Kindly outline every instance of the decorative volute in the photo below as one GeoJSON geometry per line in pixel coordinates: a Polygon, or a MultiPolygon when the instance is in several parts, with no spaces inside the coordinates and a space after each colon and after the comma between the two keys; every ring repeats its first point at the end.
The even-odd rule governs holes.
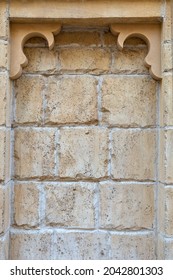
{"type": "Polygon", "coordinates": [[[118,41],[117,39],[118,48],[122,51],[125,40],[130,37],[138,37],[142,39],[147,43],[148,47],[148,53],[145,59],[145,63],[146,67],[148,67],[151,75],[154,79],[159,80],[161,79],[161,26],[160,24],[150,23],[123,23],[119,24],[112,24],[110,29],[113,34],[116,35],[118,34],[118,41]]]}
{"type": "Polygon", "coordinates": [[[56,23],[31,23],[33,24],[26,23],[28,24],[22,23],[11,23],[11,37],[10,48],[11,46],[10,55],[10,78],[12,79],[16,79],[20,77],[22,73],[22,68],[26,66],[28,64],[28,60],[23,51],[24,44],[25,44],[27,40],[33,37],[41,37],[47,40],[50,51],[53,48],[54,44],[54,35],[58,34],[59,33],[61,29],[61,25],[56,23]]]}

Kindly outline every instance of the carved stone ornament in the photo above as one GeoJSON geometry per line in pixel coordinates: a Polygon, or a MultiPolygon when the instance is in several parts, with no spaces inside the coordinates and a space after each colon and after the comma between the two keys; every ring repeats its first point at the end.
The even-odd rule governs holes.
{"type": "MultiPolygon", "coordinates": [[[[56,23],[31,23],[33,24],[25,23],[11,23],[11,35],[10,68],[10,79],[16,79],[20,77],[22,73],[22,68],[28,64],[28,60],[25,55],[23,51],[24,45],[29,38],[36,37],[42,37],[46,39],[50,50],[54,47],[54,35],[58,34],[61,29],[61,25],[56,23]]],[[[154,79],[159,80],[161,79],[161,25],[153,23],[121,23],[119,24],[112,24],[110,27],[111,32],[115,35],[119,34],[118,35],[118,42],[117,40],[118,47],[121,51],[123,49],[123,45],[126,39],[130,37],[138,37],[143,39],[147,43],[148,47],[148,53],[145,59],[145,64],[149,69],[150,74],[154,79]]]]}
{"type": "Polygon", "coordinates": [[[122,51],[125,40],[130,37],[138,37],[142,39],[147,43],[148,47],[148,53],[145,59],[145,64],[149,69],[149,71],[151,75],[154,79],[159,80],[161,79],[161,28],[160,24],[148,23],[124,23],[120,24],[115,24],[111,25],[111,31],[114,35],[118,34],[118,38],[117,43],[119,49],[122,51]]]}
{"type": "Polygon", "coordinates": [[[22,23],[12,23],[11,26],[11,40],[10,44],[11,48],[10,53],[10,78],[12,79],[16,79],[20,77],[22,73],[22,68],[26,66],[28,64],[28,60],[23,51],[24,44],[25,44],[27,40],[33,37],[41,37],[47,40],[50,51],[53,48],[54,44],[54,35],[58,34],[59,33],[61,29],[61,25],[56,23],[35,23],[31,24],[27,23],[28,24],[22,23]]]}

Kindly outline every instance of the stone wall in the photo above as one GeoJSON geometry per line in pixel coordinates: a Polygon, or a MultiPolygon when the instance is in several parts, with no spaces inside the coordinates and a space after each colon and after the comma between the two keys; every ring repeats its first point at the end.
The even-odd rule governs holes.
{"type": "Polygon", "coordinates": [[[0,1],[0,7],[0,124],[0,259],[155,259],[173,259],[173,233],[173,177],[172,173],[173,139],[173,124],[172,43],[170,1],[165,1],[162,40],[163,79],[161,83],[153,80],[144,64],[147,48],[142,39],[127,39],[123,52],[117,49],[117,38],[111,34],[108,28],[64,28],[60,34],[55,37],[55,48],[49,51],[44,40],[37,38],[29,40],[25,46],[25,53],[29,60],[28,66],[24,68],[22,77],[11,83],[8,76],[8,62],[7,58],[9,42],[8,27],[8,1],[0,1]]]}
{"type": "Polygon", "coordinates": [[[158,83],[151,78],[147,70],[142,64],[147,51],[145,44],[140,40],[128,40],[123,53],[117,50],[116,37],[106,30],[90,30],[66,30],[55,37],[56,44],[54,50],[50,52],[45,47],[45,42],[41,40],[30,40],[26,45],[25,52],[29,60],[29,64],[25,69],[22,77],[14,83],[14,117],[13,121],[14,133],[14,206],[11,234],[11,259],[41,258],[52,259],[117,259],[121,258],[140,259],[155,259],[155,227],[156,223],[155,210],[157,147],[156,140],[158,83]]]}

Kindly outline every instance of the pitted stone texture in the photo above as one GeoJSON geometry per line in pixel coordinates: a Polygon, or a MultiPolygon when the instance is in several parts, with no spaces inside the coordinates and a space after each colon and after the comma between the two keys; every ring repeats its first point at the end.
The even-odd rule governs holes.
{"type": "Polygon", "coordinates": [[[29,63],[23,70],[23,72],[32,72],[30,73],[44,72],[51,73],[51,74],[57,71],[58,67],[58,55],[56,51],[54,50],[49,50],[46,48],[25,48],[24,53],[25,51],[26,56],[28,59],[29,63]]]}
{"type": "Polygon", "coordinates": [[[7,34],[7,22],[8,24],[7,15],[7,1],[3,0],[1,0],[0,3],[0,37],[5,38],[6,38],[7,34]]]}
{"type": "Polygon", "coordinates": [[[105,228],[120,230],[131,229],[129,230],[149,229],[153,229],[154,215],[154,186],[150,185],[142,184],[129,184],[113,183],[100,183],[100,227],[105,228]]]}
{"type": "Polygon", "coordinates": [[[96,127],[92,128],[64,128],[60,130],[60,143],[59,168],[60,172],[59,174],[61,178],[66,177],[75,179],[88,178],[100,178],[104,177],[108,175],[108,129],[96,127]]]}
{"type": "Polygon", "coordinates": [[[56,259],[59,260],[94,260],[109,259],[108,251],[109,251],[108,241],[108,237],[107,234],[99,232],[61,232],[63,233],[57,232],[56,237],[56,259]]]}
{"type": "Polygon", "coordinates": [[[135,127],[156,126],[156,82],[150,78],[146,77],[123,77],[113,76],[111,77],[106,77],[103,79],[102,90],[102,109],[101,107],[102,115],[102,123],[107,124],[111,126],[135,127]]]}
{"type": "Polygon", "coordinates": [[[6,122],[6,102],[7,102],[6,98],[7,98],[6,96],[7,92],[6,94],[7,88],[7,80],[5,75],[3,74],[1,74],[0,77],[0,101],[1,99],[0,106],[0,110],[1,114],[0,121],[0,125],[4,125],[6,122]]]}
{"type": "Polygon", "coordinates": [[[50,260],[51,258],[51,250],[52,232],[48,230],[43,232],[35,231],[26,231],[18,232],[20,231],[15,232],[11,232],[11,236],[10,255],[10,259],[15,260],[50,260]]]}
{"type": "Polygon", "coordinates": [[[31,129],[16,129],[15,132],[14,156],[15,162],[14,166],[15,170],[15,177],[23,179],[24,178],[31,178],[40,177],[40,179],[47,178],[54,176],[55,162],[55,129],[35,129],[29,128],[31,129]]]}
{"type": "Polygon", "coordinates": [[[122,130],[117,130],[112,132],[112,150],[111,169],[112,177],[115,179],[146,180],[155,180],[155,160],[156,156],[155,152],[156,146],[156,136],[154,131],[122,130]]]}
{"type": "Polygon", "coordinates": [[[133,234],[128,233],[124,234],[119,234],[121,235],[115,234],[111,234],[111,246],[112,254],[111,259],[116,260],[152,260],[156,259],[155,252],[155,243],[154,236],[151,234],[143,234],[137,233],[133,234]]]}
{"type": "Polygon", "coordinates": [[[68,124],[87,123],[92,123],[97,121],[97,81],[93,77],[85,76],[74,76],[70,77],[64,77],[59,79],[58,77],[52,77],[48,79],[48,87],[46,91],[46,96],[47,104],[45,113],[46,123],[68,124]]]}
{"type": "Polygon", "coordinates": [[[173,130],[171,129],[169,130],[165,130],[160,132],[160,167],[161,165],[160,172],[160,181],[164,183],[171,184],[173,184],[173,171],[172,173],[173,167],[173,160],[172,162],[173,154],[173,130]]]}
{"type": "Polygon", "coordinates": [[[43,99],[43,94],[44,82],[43,78],[39,76],[35,77],[31,76],[22,76],[21,78],[16,81],[15,87],[16,107],[15,122],[24,124],[27,123],[31,124],[32,123],[39,123],[42,121],[43,99]]]}
{"type": "Polygon", "coordinates": [[[172,74],[163,76],[161,87],[161,91],[162,93],[160,97],[160,122],[161,126],[164,126],[173,125],[173,87],[173,74],[171,75],[172,74]]]}
{"type": "Polygon", "coordinates": [[[173,186],[169,186],[165,187],[161,186],[159,188],[159,206],[160,204],[159,211],[159,228],[162,233],[166,235],[173,235],[173,186]]]}
{"type": "Polygon", "coordinates": [[[173,239],[171,238],[164,238],[164,237],[160,235],[158,239],[158,259],[161,260],[173,260],[173,239]]]}
{"type": "Polygon", "coordinates": [[[69,45],[73,47],[82,46],[88,46],[92,47],[99,46],[101,45],[100,34],[97,32],[92,32],[94,31],[88,32],[90,31],[78,31],[76,32],[62,32],[56,36],[55,37],[55,47],[64,46],[70,47],[69,46],[69,45]]]}
{"type": "Polygon", "coordinates": [[[51,185],[51,184],[45,186],[46,198],[46,225],[54,225],[63,227],[84,228],[94,228],[95,224],[95,212],[94,201],[96,184],[90,183],[60,183],[51,185]]]}
{"type": "Polygon", "coordinates": [[[6,70],[7,66],[7,45],[3,43],[0,42],[0,68],[5,68],[6,70]]]}
{"type": "Polygon", "coordinates": [[[10,179],[10,173],[11,169],[10,165],[11,162],[10,155],[11,157],[10,152],[10,130],[2,129],[0,129],[0,180],[3,181],[8,182],[10,179]]]}
{"type": "Polygon", "coordinates": [[[0,239],[0,260],[8,260],[9,254],[9,236],[8,232],[5,236],[1,236],[0,239]]]}
{"type": "Polygon", "coordinates": [[[22,226],[26,228],[35,227],[39,225],[39,195],[40,193],[37,184],[31,183],[16,183],[14,187],[14,221],[15,225],[20,226],[22,226]]]}
{"type": "Polygon", "coordinates": [[[89,49],[91,48],[72,48],[70,49],[62,49],[59,51],[60,66],[61,71],[65,72],[66,71],[74,73],[92,73],[96,74],[108,72],[110,68],[111,58],[111,52],[108,50],[101,49],[97,48],[89,49]]]}
{"type": "Polygon", "coordinates": [[[113,60],[112,67],[111,69],[113,73],[117,73],[136,74],[148,74],[148,70],[145,66],[144,64],[144,60],[147,54],[147,48],[133,48],[127,47],[129,48],[125,48],[121,51],[114,51],[113,54],[113,60]]]}
{"type": "Polygon", "coordinates": [[[173,59],[172,44],[170,43],[166,43],[168,44],[164,44],[162,49],[163,55],[163,57],[162,62],[163,60],[162,70],[163,72],[167,72],[173,70],[173,59]]]}
{"type": "Polygon", "coordinates": [[[1,186],[0,184],[0,234],[5,232],[9,227],[10,223],[10,205],[10,185],[5,186],[1,186]]]}

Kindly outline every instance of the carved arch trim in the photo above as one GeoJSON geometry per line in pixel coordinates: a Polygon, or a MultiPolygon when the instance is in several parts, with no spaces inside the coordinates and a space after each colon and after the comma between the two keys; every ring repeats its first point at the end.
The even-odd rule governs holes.
{"type": "MultiPolygon", "coordinates": [[[[61,28],[61,24],[53,23],[31,23],[33,24],[25,23],[11,23],[11,27],[10,60],[10,78],[14,80],[20,77],[22,73],[22,69],[28,64],[28,60],[23,51],[24,45],[27,40],[33,37],[42,37],[47,40],[50,51],[54,45],[54,35],[56,35],[60,32],[61,28]]],[[[145,59],[145,64],[149,69],[150,74],[154,79],[159,80],[161,79],[161,25],[153,23],[122,23],[118,24],[111,24],[110,27],[111,32],[115,35],[119,34],[117,43],[120,50],[122,51],[125,40],[130,37],[138,37],[143,39],[147,43],[148,47],[148,53],[145,59]]]]}

